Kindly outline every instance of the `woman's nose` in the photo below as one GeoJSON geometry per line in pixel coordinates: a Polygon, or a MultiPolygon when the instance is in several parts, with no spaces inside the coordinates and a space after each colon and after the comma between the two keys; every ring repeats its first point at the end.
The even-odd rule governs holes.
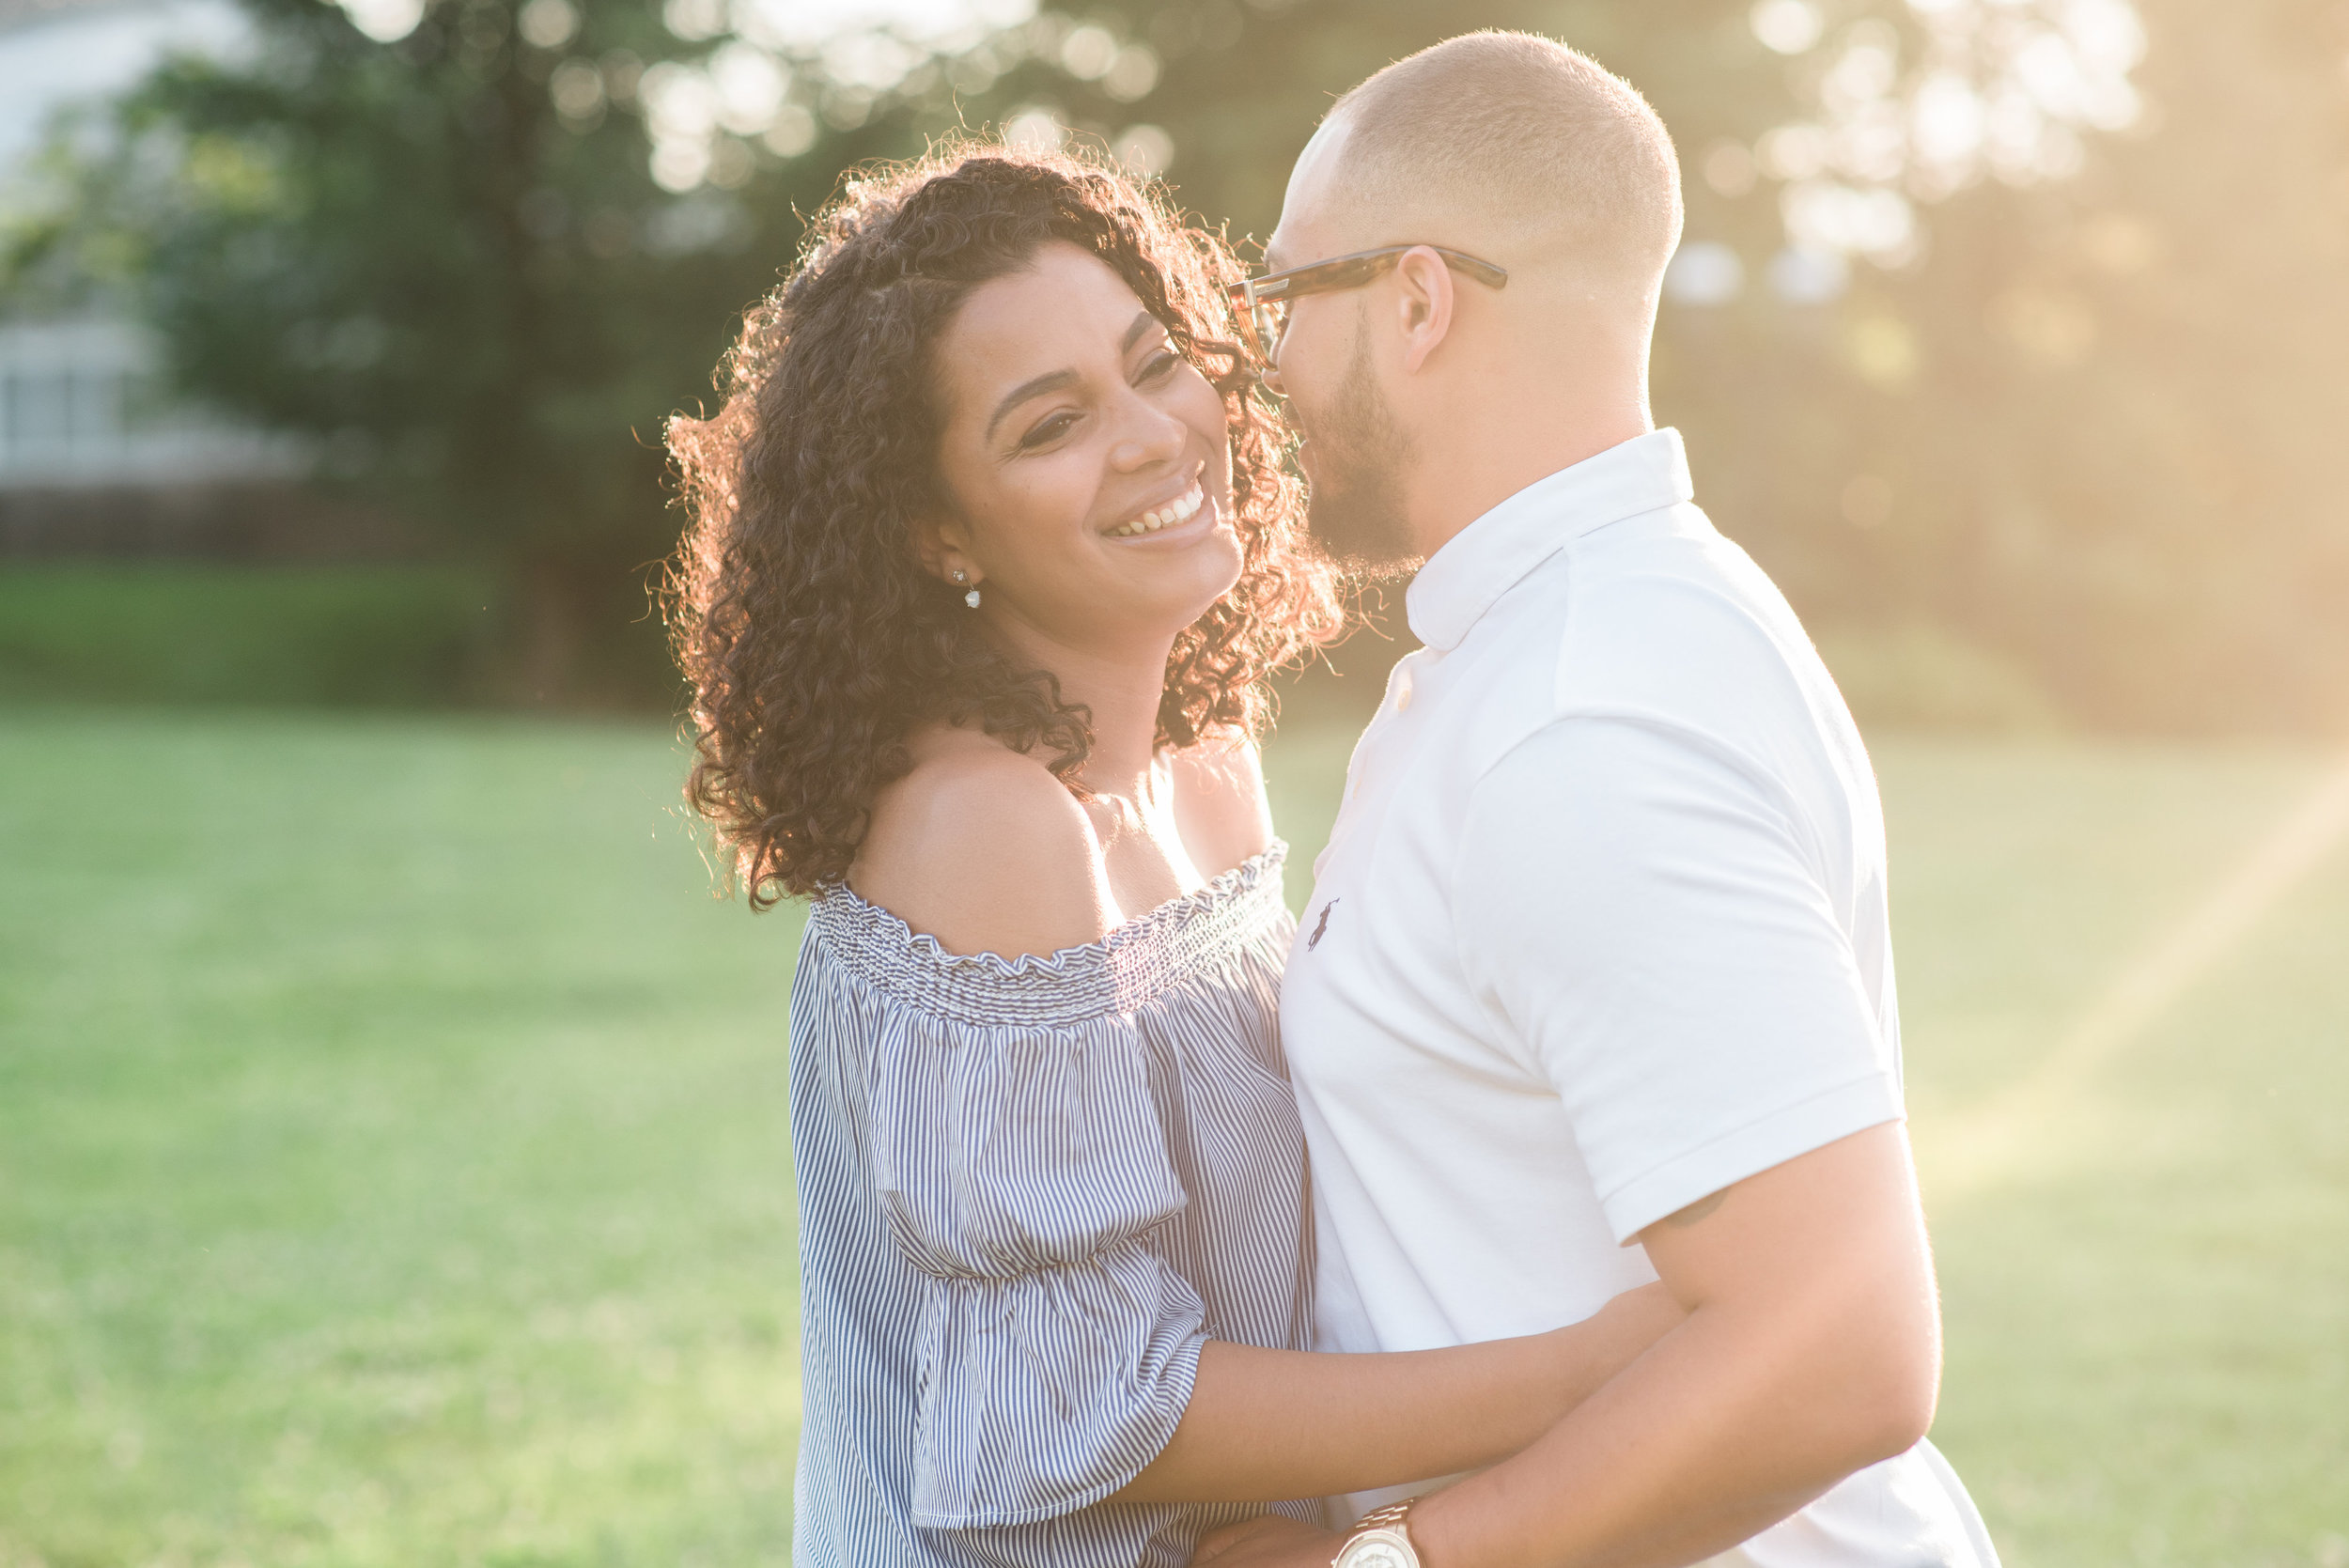
{"type": "Polygon", "coordinates": [[[1179,458],[1189,444],[1189,430],[1184,422],[1143,399],[1135,398],[1127,427],[1112,453],[1112,461],[1122,469],[1137,469],[1179,458]]]}

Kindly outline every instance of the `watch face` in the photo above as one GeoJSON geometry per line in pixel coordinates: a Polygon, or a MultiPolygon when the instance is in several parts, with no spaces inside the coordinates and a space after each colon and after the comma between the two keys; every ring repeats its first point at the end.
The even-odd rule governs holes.
{"type": "Polygon", "coordinates": [[[1390,1531],[1377,1530],[1359,1537],[1348,1545],[1333,1568],[1419,1568],[1415,1554],[1390,1531]]]}

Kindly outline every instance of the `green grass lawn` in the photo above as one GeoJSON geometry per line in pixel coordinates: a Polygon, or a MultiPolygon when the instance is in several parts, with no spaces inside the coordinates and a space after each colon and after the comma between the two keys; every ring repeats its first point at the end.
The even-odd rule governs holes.
{"type": "MultiPolygon", "coordinates": [[[[798,922],[720,903],[675,802],[679,757],[659,728],[476,720],[134,714],[0,709],[0,1565],[744,1563],[785,1559],[797,1393],[783,1013],[798,922]]],[[[1948,1302],[1949,1374],[1937,1437],[1967,1474],[2015,1566],[2349,1564],[2349,854],[2335,850],[2155,1015],[2068,1078],[2046,1065],[2110,990],[2319,781],[2325,759],[2293,752],[1893,741],[1878,748],[1890,809],[1911,1095],[1948,1302]]],[[[1276,742],[1269,766],[1301,902],[1350,737],[1321,727],[1276,742]]]]}

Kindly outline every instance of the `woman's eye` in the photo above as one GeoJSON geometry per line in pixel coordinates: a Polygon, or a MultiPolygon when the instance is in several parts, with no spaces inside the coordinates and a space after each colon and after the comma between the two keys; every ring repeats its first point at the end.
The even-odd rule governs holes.
{"type": "Polygon", "coordinates": [[[1029,431],[1022,439],[1020,443],[1023,448],[1034,448],[1047,443],[1062,435],[1074,424],[1074,413],[1063,413],[1051,416],[1029,431]]]}
{"type": "Polygon", "coordinates": [[[1173,351],[1162,349],[1146,362],[1141,372],[1141,379],[1146,381],[1159,379],[1172,371],[1181,361],[1173,351]]]}

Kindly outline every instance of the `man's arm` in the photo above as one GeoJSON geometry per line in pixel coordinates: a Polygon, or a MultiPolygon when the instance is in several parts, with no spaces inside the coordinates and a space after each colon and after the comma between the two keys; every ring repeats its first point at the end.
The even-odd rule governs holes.
{"type": "MultiPolygon", "coordinates": [[[[1429,1568],[1657,1568],[1697,1561],[1783,1518],[1854,1471],[1910,1448],[1930,1425],[1938,1380],[1938,1312],[1899,1104],[1897,1060],[1829,869],[1857,847],[1832,808],[1812,811],[1795,782],[1719,734],[1661,718],[1563,718],[1519,743],[1479,780],[1465,815],[1453,894],[1461,972],[1497,1029],[1553,1087],[1601,1207],[1619,1240],[1638,1240],[1689,1318],[1522,1452],[1419,1505],[1411,1524],[1429,1568]]],[[[1268,1526],[1241,1550],[1281,1565],[1329,1562],[1330,1540],[1279,1542],[1268,1526]]],[[[1681,627],[1687,640],[1720,639],[1720,626],[1681,627]]],[[[1683,614],[1688,606],[1660,600],[1642,610],[1683,614]]]]}
{"type": "Polygon", "coordinates": [[[1662,1568],[1702,1560],[1788,1515],[1854,1471],[1910,1449],[1932,1424],[1939,1376],[1939,1322],[1932,1270],[1905,1132],[1892,1123],[1844,1139],[1734,1185],[1709,1211],[1699,1203],[1641,1234],[1664,1282],[1689,1313],[1687,1321],[1523,1453],[1421,1503],[1410,1523],[1426,1568],[1662,1568]]]}
{"type": "Polygon", "coordinates": [[[1565,719],[1529,739],[1479,781],[1464,834],[1458,893],[1463,967],[1556,1088],[1617,1237],[1640,1242],[1691,1319],[1526,1453],[1428,1513],[1435,1568],[1480,1562],[1645,1564],[1695,1561],[1785,1516],[1856,1469],[1910,1448],[1929,1424],[1937,1383],[1938,1332],[1929,1257],[1900,1116],[1897,1062],[1846,925],[1848,891],[1829,887],[1827,870],[1856,849],[1826,805],[1717,733],[1666,722],[1565,719]]]}
{"type": "MultiPolygon", "coordinates": [[[[1851,1472],[1910,1449],[1931,1426],[1939,1378],[1939,1326],[1934,1281],[1904,1129],[1890,1123],[1845,1138],[1752,1176],[1652,1226],[1640,1238],[1688,1318],[1521,1453],[1418,1503],[1408,1524],[1424,1568],[1681,1568],[1740,1543],[1800,1508],[1851,1472]]],[[[1339,1543],[1334,1535],[1267,1524],[1202,1555],[1218,1568],[1324,1568],[1339,1543]]]]}

